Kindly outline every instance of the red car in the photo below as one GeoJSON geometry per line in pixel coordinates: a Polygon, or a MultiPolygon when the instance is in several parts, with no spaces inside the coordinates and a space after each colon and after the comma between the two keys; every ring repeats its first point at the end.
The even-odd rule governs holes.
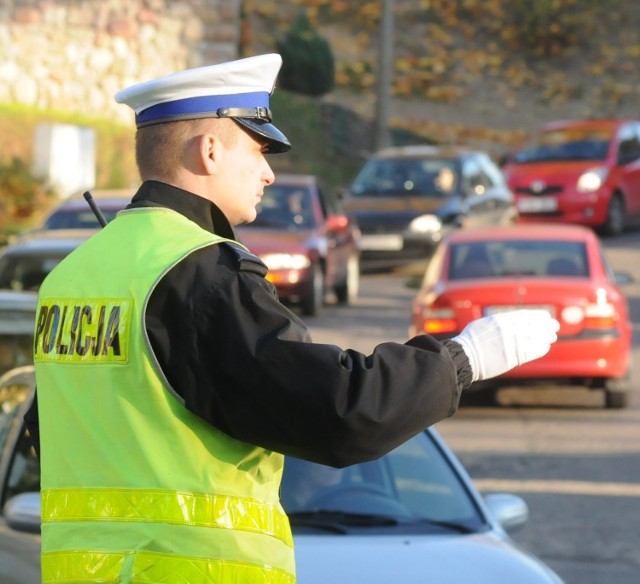
{"type": "Polygon", "coordinates": [[[503,169],[508,185],[514,193],[519,213],[519,222],[558,222],[588,225],[607,235],[619,235],[627,225],[640,223],[640,121],[613,119],[593,119],[555,122],[544,125],[534,138],[532,145],[508,157],[503,169]]]}
{"type": "Polygon", "coordinates": [[[319,187],[317,178],[312,175],[278,174],[274,184],[266,188],[255,222],[237,227],[236,232],[239,240],[253,253],[259,256],[269,269],[267,277],[276,287],[280,299],[288,303],[297,305],[305,315],[317,315],[328,294],[332,292],[339,303],[348,303],[357,298],[360,272],[358,240],[359,230],[341,210],[338,201],[327,198],[319,187]]]}
{"type": "Polygon", "coordinates": [[[631,339],[632,333],[627,301],[619,286],[632,280],[627,273],[614,273],[607,262],[597,235],[589,228],[578,226],[535,225],[531,224],[488,229],[464,230],[452,234],[444,240],[427,269],[421,288],[413,302],[410,335],[429,333],[440,339],[454,337],[472,320],[498,312],[530,307],[546,309],[560,322],[559,339],[544,357],[517,367],[492,382],[494,388],[504,382],[544,381],[586,385],[590,387],[604,389],[607,408],[622,408],[628,404],[631,339]]]}

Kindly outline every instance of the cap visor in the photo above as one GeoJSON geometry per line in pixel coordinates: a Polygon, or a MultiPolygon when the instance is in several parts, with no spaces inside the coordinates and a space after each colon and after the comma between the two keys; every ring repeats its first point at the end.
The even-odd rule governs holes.
{"type": "Polygon", "coordinates": [[[234,121],[253,133],[268,140],[268,148],[267,153],[282,153],[291,150],[291,144],[284,134],[271,123],[266,121],[249,118],[243,118],[233,117],[234,121]]]}

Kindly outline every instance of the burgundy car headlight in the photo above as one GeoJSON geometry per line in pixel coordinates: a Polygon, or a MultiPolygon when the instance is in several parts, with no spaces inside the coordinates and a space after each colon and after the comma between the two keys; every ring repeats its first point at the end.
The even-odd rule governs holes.
{"type": "Polygon", "coordinates": [[[263,261],[270,271],[287,270],[300,270],[308,268],[311,264],[309,257],[303,254],[297,253],[290,254],[284,253],[274,253],[260,256],[260,259],[263,261]]]}

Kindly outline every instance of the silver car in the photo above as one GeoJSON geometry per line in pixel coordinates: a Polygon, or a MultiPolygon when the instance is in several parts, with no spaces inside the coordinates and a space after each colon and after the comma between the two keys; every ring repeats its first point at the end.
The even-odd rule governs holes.
{"type": "MultiPolygon", "coordinates": [[[[403,583],[494,584],[501,582],[524,584],[560,584],[562,580],[540,561],[516,546],[505,531],[523,525],[529,514],[522,498],[506,494],[493,494],[482,497],[457,459],[434,429],[429,429],[377,460],[340,469],[287,458],[281,493],[283,504],[289,515],[294,535],[299,584],[403,583]]],[[[0,523],[0,581],[4,584],[32,584],[39,581],[39,533],[40,524],[39,465],[22,423],[22,418],[32,398],[34,387],[33,366],[11,370],[0,379],[0,499],[4,507],[0,523]]]]}

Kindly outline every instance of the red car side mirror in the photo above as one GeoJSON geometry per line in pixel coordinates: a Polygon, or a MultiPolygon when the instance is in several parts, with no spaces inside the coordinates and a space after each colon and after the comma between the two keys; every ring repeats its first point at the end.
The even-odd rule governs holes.
{"type": "Polygon", "coordinates": [[[343,230],[347,228],[349,224],[349,220],[347,216],[340,214],[335,215],[328,215],[326,222],[326,227],[328,231],[339,231],[343,230]]]}

